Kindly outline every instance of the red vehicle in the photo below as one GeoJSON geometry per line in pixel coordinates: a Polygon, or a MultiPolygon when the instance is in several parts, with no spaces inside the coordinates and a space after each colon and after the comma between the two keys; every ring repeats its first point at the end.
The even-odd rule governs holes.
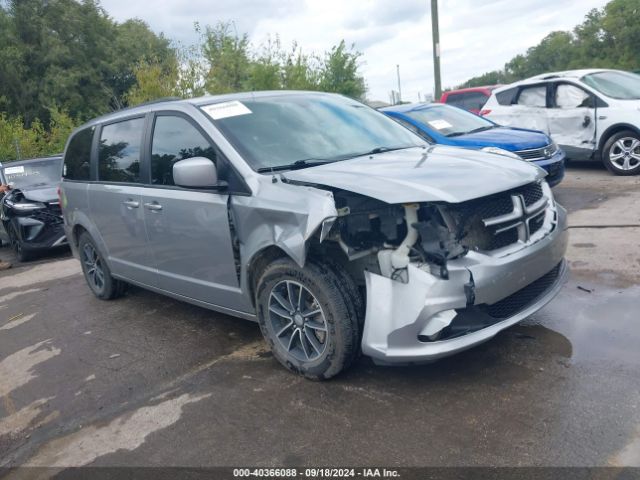
{"type": "Polygon", "coordinates": [[[458,107],[479,115],[483,115],[489,112],[487,111],[482,111],[483,107],[491,95],[492,90],[499,87],[501,85],[492,85],[494,86],[474,87],[444,92],[440,100],[440,103],[444,103],[458,107]]]}

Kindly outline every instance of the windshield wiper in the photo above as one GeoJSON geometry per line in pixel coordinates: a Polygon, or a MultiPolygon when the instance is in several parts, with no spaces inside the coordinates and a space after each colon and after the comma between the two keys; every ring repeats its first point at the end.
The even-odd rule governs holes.
{"type": "Polygon", "coordinates": [[[382,146],[376,147],[367,152],[351,154],[343,157],[340,159],[346,159],[358,157],[362,156],[378,154],[393,151],[412,148],[416,148],[423,147],[420,145],[411,145],[407,146],[403,146],[391,147],[382,146]]]}
{"type": "Polygon", "coordinates": [[[292,170],[310,167],[330,163],[335,160],[306,159],[298,160],[290,164],[278,165],[270,167],[262,167],[255,170],[259,173],[263,173],[279,171],[286,170],[292,170]]]}
{"type": "Polygon", "coordinates": [[[447,137],[453,137],[470,134],[477,133],[483,131],[484,131],[495,128],[497,127],[493,125],[488,125],[490,126],[485,126],[470,130],[471,131],[461,132],[454,132],[450,134],[447,135],[447,137]]]}

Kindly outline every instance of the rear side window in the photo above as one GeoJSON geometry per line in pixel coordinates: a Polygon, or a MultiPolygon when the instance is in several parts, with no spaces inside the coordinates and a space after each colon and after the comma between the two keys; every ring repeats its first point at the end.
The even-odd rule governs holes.
{"type": "Polygon", "coordinates": [[[144,124],[144,118],[137,118],[103,126],[100,137],[98,165],[98,180],[103,181],[130,183],[140,183],[140,159],[142,136],[144,124]]]}
{"type": "Polygon", "coordinates": [[[517,88],[512,88],[495,94],[497,102],[501,105],[506,105],[508,106],[513,104],[517,90],[517,88]]]}
{"type": "Polygon", "coordinates": [[[154,185],[174,185],[173,176],[173,164],[180,160],[196,157],[206,157],[216,163],[216,153],[209,141],[199,132],[197,128],[185,119],[177,116],[158,116],[155,122],[152,144],[151,159],[151,180],[154,185]]]}
{"type": "Polygon", "coordinates": [[[90,180],[90,162],[92,141],[95,127],[90,127],[77,132],[71,139],[67,148],[64,159],[63,178],[70,180],[90,180]]]}
{"type": "Polygon", "coordinates": [[[522,89],[519,95],[518,99],[517,104],[520,105],[535,107],[546,107],[546,92],[547,90],[546,85],[537,85],[539,86],[526,87],[522,89]]]}
{"type": "Polygon", "coordinates": [[[468,110],[478,110],[482,109],[488,98],[484,93],[480,92],[465,92],[467,93],[452,94],[447,97],[446,103],[452,105],[468,110]]]}
{"type": "Polygon", "coordinates": [[[468,110],[481,110],[488,98],[486,95],[481,92],[469,92],[465,100],[465,108],[468,110]]]}
{"type": "Polygon", "coordinates": [[[464,100],[464,94],[449,94],[446,98],[446,99],[445,103],[463,108],[464,108],[463,104],[464,100]]]}

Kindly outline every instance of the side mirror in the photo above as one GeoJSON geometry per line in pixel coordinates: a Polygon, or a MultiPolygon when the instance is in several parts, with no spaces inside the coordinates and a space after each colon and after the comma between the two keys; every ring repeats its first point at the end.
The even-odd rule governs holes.
{"type": "Polygon", "coordinates": [[[214,188],[219,187],[217,171],[215,165],[210,159],[203,157],[195,157],[187,159],[181,160],[173,164],[173,177],[175,185],[188,188],[214,188]]]}

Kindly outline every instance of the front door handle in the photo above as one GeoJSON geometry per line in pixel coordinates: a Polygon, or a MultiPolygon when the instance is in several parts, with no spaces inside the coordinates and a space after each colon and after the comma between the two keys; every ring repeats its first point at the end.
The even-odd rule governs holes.
{"type": "Polygon", "coordinates": [[[138,201],[134,201],[130,199],[122,202],[128,209],[131,209],[138,208],[140,204],[138,201]]]}
{"type": "Polygon", "coordinates": [[[154,202],[144,204],[145,208],[146,208],[151,211],[161,211],[163,207],[158,203],[154,201],[154,202]]]}

